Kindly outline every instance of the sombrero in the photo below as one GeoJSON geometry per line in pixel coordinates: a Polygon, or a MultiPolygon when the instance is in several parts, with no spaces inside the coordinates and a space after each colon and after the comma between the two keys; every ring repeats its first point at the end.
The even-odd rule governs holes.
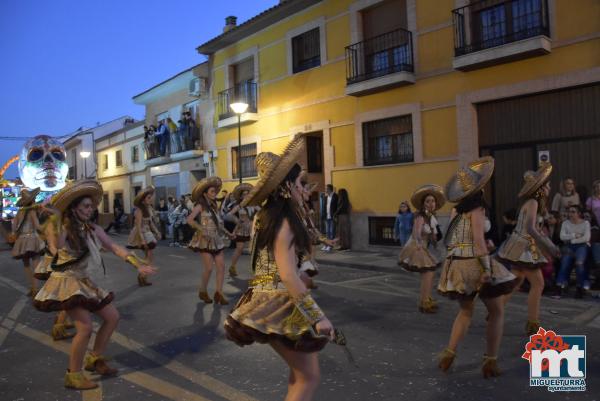
{"type": "Polygon", "coordinates": [[[450,179],[446,185],[445,191],[447,199],[451,202],[458,202],[467,197],[483,189],[492,176],[494,169],[494,159],[490,156],[485,156],[470,163],[465,167],[460,168],[450,179]]]}
{"type": "Polygon", "coordinates": [[[35,202],[36,196],[40,193],[41,189],[39,187],[31,190],[26,189],[22,189],[20,193],[20,198],[16,204],[17,207],[26,206],[30,205],[31,203],[35,202]]]}
{"type": "Polygon", "coordinates": [[[199,200],[203,193],[207,191],[211,187],[216,187],[218,192],[222,186],[222,179],[216,176],[210,176],[203,179],[197,183],[192,192],[191,198],[193,202],[197,202],[199,200]]]}
{"type": "Polygon", "coordinates": [[[248,191],[249,193],[252,189],[254,185],[247,183],[241,183],[243,184],[238,184],[234,189],[232,193],[233,198],[238,202],[240,202],[240,199],[244,191],[248,191]]]}
{"type": "Polygon", "coordinates": [[[95,205],[99,204],[103,194],[103,190],[101,185],[95,180],[87,179],[84,180],[69,182],[65,187],[52,197],[51,204],[60,211],[63,212],[70,206],[73,201],[84,196],[90,197],[95,205]]]}
{"type": "Polygon", "coordinates": [[[524,184],[519,193],[518,197],[522,198],[530,196],[534,193],[547,182],[552,171],[553,166],[549,163],[543,163],[538,170],[534,172],[530,170],[525,172],[523,177],[524,179],[524,184]]]}
{"type": "Polygon", "coordinates": [[[138,193],[135,197],[133,202],[136,207],[140,207],[140,206],[147,195],[155,192],[155,187],[153,186],[148,186],[143,190],[138,193]]]}
{"type": "Polygon", "coordinates": [[[440,209],[444,205],[446,201],[443,189],[441,186],[433,184],[427,184],[418,188],[412,195],[410,200],[413,206],[417,210],[421,210],[426,197],[430,195],[434,197],[436,202],[436,210],[440,209]]]}
{"type": "Polygon", "coordinates": [[[270,152],[264,152],[259,154],[256,159],[256,165],[259,178],[256,184],[241,204],[242,207],[259,205],[267,198],[270,193],[276,189],[303,154],[305,150],[305,141],[303,135],[296,135],[283,151],[281,155],[276,155],[270,152]]]}
{"type": "Polygon", "coordinates": [[[305,189],[308,193],[312,193],[318,185],[318,183],[316,182],[308,182],[308,173],[306,170],[302,170],[299,177],[301,182],[302,182],[306,183],[305,188],[305,189]]]}

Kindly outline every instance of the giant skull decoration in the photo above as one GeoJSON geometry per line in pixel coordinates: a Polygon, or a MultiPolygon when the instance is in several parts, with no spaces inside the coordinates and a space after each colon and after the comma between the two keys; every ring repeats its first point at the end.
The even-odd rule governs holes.
{"type": "Polygon", "coordinates": [[[66,161],[66,152],[62,143],[53,138],[46,135],[39,135],[26,142],[21,151],[18,166],[20,176],[24,185],[29,188],[35,188],[40,187],[42,191],[56,191],[63,188],[68,174],[68,165],[66,161]]]}

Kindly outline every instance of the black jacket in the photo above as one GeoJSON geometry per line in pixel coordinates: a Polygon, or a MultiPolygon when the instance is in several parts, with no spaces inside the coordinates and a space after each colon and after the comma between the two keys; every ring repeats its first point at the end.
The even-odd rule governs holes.
{"type": "MultiPolygon", "coordinates": [[[[330,212],[331,218],[334,218],[337,210],[338,208],[338,195],[334,192],[332,195],[331,203],[330,208],[330,212]]],[[[325,194],[323,198],[323,205],[322,212],[321,214],[323,219],[327,219],[327,194],[325,194]]]]}

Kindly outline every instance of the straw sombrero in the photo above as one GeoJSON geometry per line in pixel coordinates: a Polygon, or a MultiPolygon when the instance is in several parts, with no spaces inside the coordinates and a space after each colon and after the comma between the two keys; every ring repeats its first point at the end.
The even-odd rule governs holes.
{"type": "Polygon", "coordinates": [[[552,165],[549,163],[543,163],[540,167],[536,172],[530,170],[525,172],[523,177],[524,179],[524,184],[519,193],[518,197],[522,198],[530,196],[533,194],[542,186],[547,182],[552,171],[552,165]]]}
{"type": "Polygon", "coordinates": [[[138,193],[135,197],[133,202],[135,206],[139,208],[147,195],[155,192],[155,187],[153,186],[148,186],[143,190],[138,193]]]}
{"type": "Polygon", "coordinates": [[[254,185],[247,183],[241,183],[243,184],[238,184],[234,189],[232,193],[233,199],[234,199],[239,203],[242,195],[244,191],[248,191],[249,193],[252,189],[254,185]]]}
{"type": "Polygon", "coordinates": [[[294,165],[299,161],[305,150],[305,141],[303,135],[297,135],[286,147],[280,156],[269,152],[264,152],[259,154],[256,159],[256,165],[259,178],[256,184],[241,204],[242,207],[249,206],[259,206],[268,196],[271,192],[275,190],[287,175],[294,165]]]}
{"type": "Polygon", "coordinates": [[[41,189],[39,187],[31,190],[26,189],[22,189],[20,193],[20,198],[16,204],[17,207],[26,206],[30,205],[31,203],[35,202],[36,196],[40,193],[41,189]]]}
{"type": "Polygon", "coordinates": [[[193,202],[197,202],[204,193],[211,187],[216,187],[218,192],[222,186],[222,181],[220,177],[214,176],[203,178],[203,179],[197,183],[192,192],[192,196],[191,197],[193,202]]]}
{"type": "Polygon", "coordinates": [[[316,182],[308,182],[308,173],[306,170],[302,170],[299,176],[301,182],[306,182],[305,189],[308,193],[312,193],[316,188],[319,184],[316,182]]]}
{"type": "Polygon", "coordinates": [[[434,197],[436,202],[436,210],[438,210],[445,204],[446,200],[443,189],[441,186],[433,184],[429,184],[419,187],[413,194],[410,200],[413,206],[417,210],[422,210],[424,202],[426,197],[430,195],[434,197]]]}
{"type": "Polygon", "coordinates": [[[470,163],[465,167],[460,168],[451,178],[446,185],[445,192],[448,200],[455,203],[483,189],[492,176],[494,169],[494,159],[490,156],[485,156],[470,163]]]}
{"type": "Polygon", "coordinates": [[[101,185],[96,180],[86,179],[87,180],[74,181],[70,182],[52,198],[51,203],[55,208],[62,212],[64,212],[71,204],[75,200],[84,196],[90,197],[95,205],[99,204],[103,194],[103,190],[101,185]]]}

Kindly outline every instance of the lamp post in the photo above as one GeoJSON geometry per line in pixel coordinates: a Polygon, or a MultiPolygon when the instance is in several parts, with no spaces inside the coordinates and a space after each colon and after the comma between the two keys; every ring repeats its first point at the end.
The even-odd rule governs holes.
{"type": "Polygon", "coordinates": [[[233,111],[238,117],[238,140],[237,163],[237,167],[239,178],[239,183],[242,184],[241,158],[241,115],[246,112],[249,105],[243,102],[237,102],[229,104],[233,111]]]}
{"type": "Polygon", "coordinates": [[[91,154],[91,152],[87,151],[82,151],[81,150],[80,155],[84,160],[84,174],[86,180],[87,178],[87,159],[91,154]]]}

